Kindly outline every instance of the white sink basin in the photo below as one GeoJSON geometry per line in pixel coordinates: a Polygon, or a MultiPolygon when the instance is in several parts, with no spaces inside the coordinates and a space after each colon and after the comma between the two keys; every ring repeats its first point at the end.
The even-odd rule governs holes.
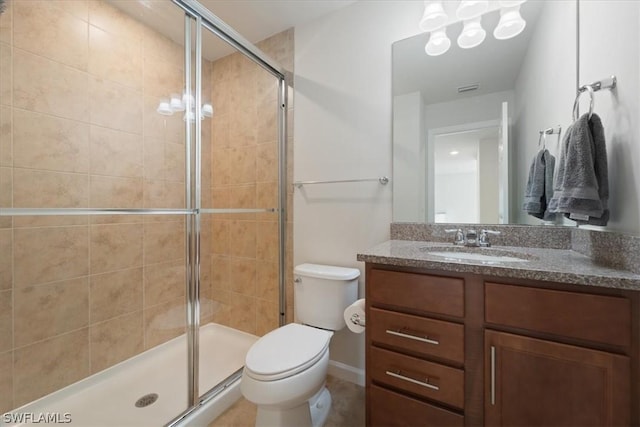
{"type": "Polygon", "coordinates": [[[428,255],[442,257],[448,260],[463,261],[473,261],[480,262],[484,264],[493,264],[507,262],[511,263],[516,262],[528,262],[529,260],[524,258],[496,253],[491,254],[474,252],[450,251],[435,250],[433,251],[426,251],[428,255]]]}

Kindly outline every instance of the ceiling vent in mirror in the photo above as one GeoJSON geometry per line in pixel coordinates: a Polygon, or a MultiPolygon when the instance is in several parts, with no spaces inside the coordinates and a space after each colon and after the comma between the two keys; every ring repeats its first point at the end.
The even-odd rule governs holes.
{"type": "Polygon", "coordinates": [[[479,84],[471,84],[473,85],[462,86],[457,88],[458,93],[462,93],[476,90],[479,88],[479,84]]]}

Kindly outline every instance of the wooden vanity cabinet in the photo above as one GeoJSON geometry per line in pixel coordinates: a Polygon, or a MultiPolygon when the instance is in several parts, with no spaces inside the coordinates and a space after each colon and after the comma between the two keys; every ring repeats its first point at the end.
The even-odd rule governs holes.
{"type": "Polygon", "coordinates": [[[589,426],[640,425],[640,397],[637,292],[462,274],[374,264],[367,264],[366,273],[366,413],[368,426],[460,426],[464,425],[509,426],[589,426]]]}

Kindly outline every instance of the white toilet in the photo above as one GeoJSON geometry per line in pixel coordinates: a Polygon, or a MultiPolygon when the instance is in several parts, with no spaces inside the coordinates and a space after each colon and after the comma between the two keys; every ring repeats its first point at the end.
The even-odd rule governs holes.
{"type": "Polygon", "coordinates": [[[297,323],[288,324],[265,335],[252,346],[247,354],[241,384],[241,391],[245,398],[258,406],[256,426],[321,427],[326,420],[331,406],[331,396],[325,385],[329,356],[329,342],[334,332],[345,327],[343,311],[357,299],[359,270],[355,269],[312,264],[302,264],[294,268],[295,285],[294,290],[294,303],[297,323]]]}

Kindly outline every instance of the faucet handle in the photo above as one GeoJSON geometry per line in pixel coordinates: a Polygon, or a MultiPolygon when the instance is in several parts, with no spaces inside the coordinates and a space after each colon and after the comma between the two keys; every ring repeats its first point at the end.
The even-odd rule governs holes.
{"type": "Polygon", "coordinates": [[[498,231],[497,231],[482,229],[479,238],[478,245],[480,246],[487,247],[491,246],[490,242],[488,238],[488,235],[499,235],[502,233],[498,231]]]}
{"type": "Polygon", "coordinates": [[[446,234],[447,233],[455,233],[454,241],[454,245],[464,245],[465,243],[465,237],[463,233],[462,229],[458,228],[459,229],[445,229],[446,234]]]}
{"type": "Polygon", "coordinates": [[[500,231],[488,230],[485,229],[481,230],[481,233],[487,235],[487,234],[494,235],[500,235],[501,233],[500,231]]]}

